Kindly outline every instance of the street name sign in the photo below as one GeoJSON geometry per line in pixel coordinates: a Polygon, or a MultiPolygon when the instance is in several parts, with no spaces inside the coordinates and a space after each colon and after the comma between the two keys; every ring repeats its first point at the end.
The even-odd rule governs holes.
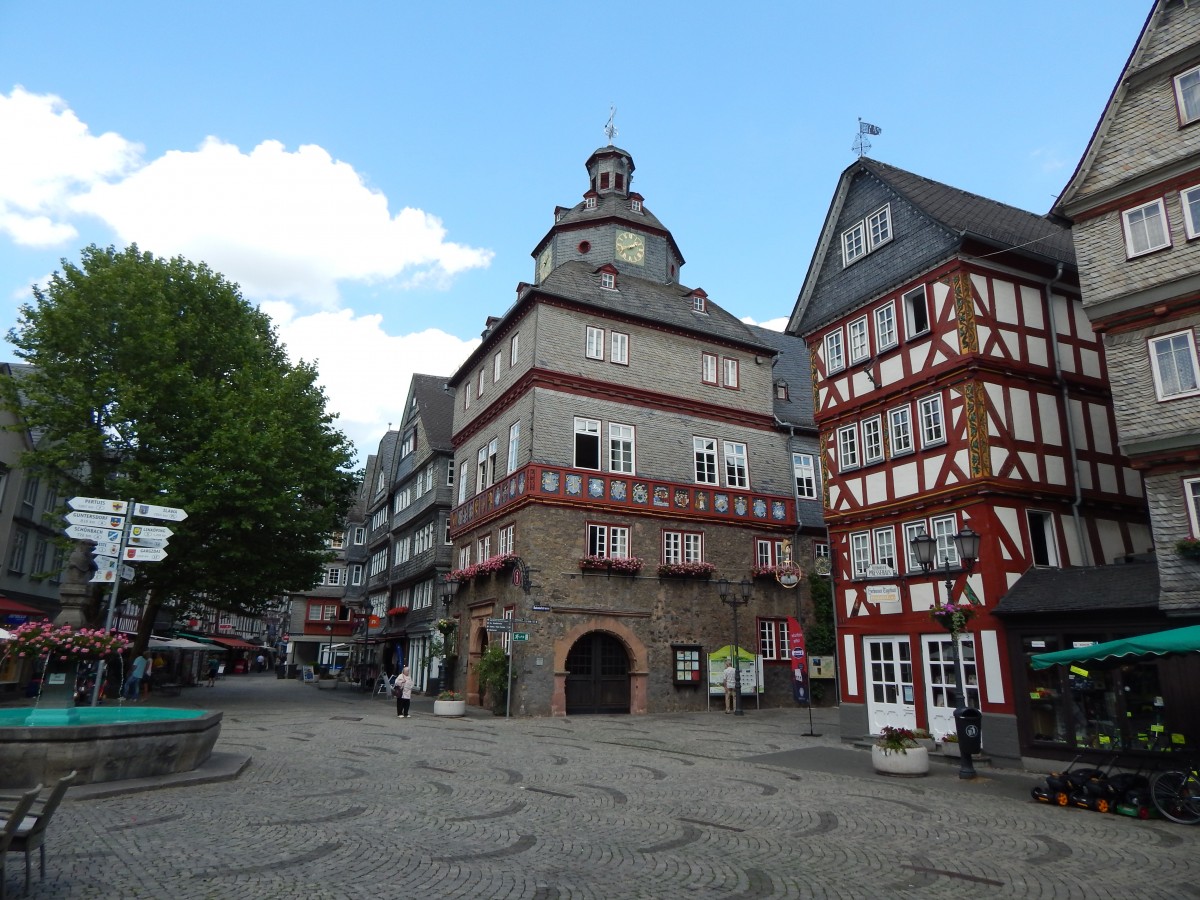
{"type": "Polygon", "coordinates": [[[107,541],[120,542],[122,535],[122,530],[88,526],[72,525],[66,529],[67,536],[73,539],[80,540],[107,541]]]}
{"type": "Polygon", "coordinates": [[[124,552],[123,559],[134,561],[160,561],[168,555],[166,551],[158,548],[132,547],[128,547],[124,552]]]}
{"type": "Polygon", "coordinates": [[[526,618],[515,618],[506,621],[511,621],[515,623],[522,624],[534,625],[538,624],[538,620],[526,618]]]}
{"type": "Polygon", "coordinates": [[[121,546],[119,541],[97,541],[92,552],[94,556],[101,557],[113,557],[114,559],[120,555],[121,551],[121,546]]]}
{"type": "Polygon", "coordinates": [[[547,612],[551,611],[551,607],[547,605],[534,605],[531,609],[535,612],[547,612]]]}
{"type": "Polygon", "coordinates": [[[512,630],[512,624],[510,620],[499,620],[491,619],[486,622],[485,628],[488,632],[508,632],[512,630]]]}
{"type": "Polygon", "coordinates": [[[121,500],[85,497],[74,497],[67,501],[70,508],[74,510],[123,515],[127,512],[128,502],[121,500]]]}
{"type": "Polygon", "coordinates": [[[124,516],[90,512],[75,511],[66,516],[67,522],[71,525],[87,526],[118,529],[124,527],[125,521],[124,516]]]}
{"type": "Polygon", "coordinates": [[[133,513],[137,516],[176,521],[181,521],[187,517],[187,513],[183,509],[139,503],[134,505],[133,513]]]}
{"type": "Polygon", "coordinates": [[[168,526],[158,526],[144,525],[135,523],[131,526],[130,533],[132,538],[146,538],[161,539],[165,540],[171,537],[174,533],[168,526]]]}

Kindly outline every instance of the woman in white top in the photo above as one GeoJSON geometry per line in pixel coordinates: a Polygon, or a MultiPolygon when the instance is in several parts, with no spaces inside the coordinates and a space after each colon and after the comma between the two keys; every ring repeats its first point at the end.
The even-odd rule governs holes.
{"type": "Polygon", "coordinates": [[[397,702],[397,717],[409,717],[413,682],[410,673],[409,667],[405,666],[395,680],[393,688],[393,692],[397,702]]]}

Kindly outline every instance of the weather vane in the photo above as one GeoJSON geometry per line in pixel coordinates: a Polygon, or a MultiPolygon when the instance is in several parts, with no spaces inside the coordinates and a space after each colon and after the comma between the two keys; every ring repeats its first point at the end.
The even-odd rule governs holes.
{"type": "Polygon", "coordinates": [[[858,119],[859,125],[858,131],[852,148],[861,159],[871,148],[871,144],[866,135],[880,135],[882,129],[878,126],[868,123],[862,121],[861,117],[858,119]]]}
{"type": "Polygon", "coordinates": [[[608,145],[612,147],[613,140],[618,133],[618,131],[614,123],[615,113],[615,106],[610,105],[610,114],[604,130],[608,138],[608,145]]]}

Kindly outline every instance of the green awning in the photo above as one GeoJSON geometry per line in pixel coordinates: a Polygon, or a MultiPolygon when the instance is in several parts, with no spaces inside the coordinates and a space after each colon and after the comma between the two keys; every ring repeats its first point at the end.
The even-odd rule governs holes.
{"type": "Polygon", "coordinates": [[[1200,652],[1200,625],[1194,625],[1077,648],[1031,655],[1030,660],[1033,669],[1043,669],[1055,665],[1087,661],[1101,661],[1114,658],[1133,656],[1162,655],[1174,653],[1200,652]]]}

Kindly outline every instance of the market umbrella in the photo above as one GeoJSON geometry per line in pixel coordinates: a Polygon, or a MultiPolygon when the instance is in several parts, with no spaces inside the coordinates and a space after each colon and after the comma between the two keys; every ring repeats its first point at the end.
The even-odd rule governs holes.
{"type": "Polygon", "coordinates": [[[1158,656],[1175,653],[1200,652],[1200,625],[1194,625],[1138,636],[1120,639],[1089,646],[1032,655],[1030,661],[1033,669],[1043,669],[1055,665],[1089,661],[1100,661],[1120,657],[1153,655],[1158,656]]]}

